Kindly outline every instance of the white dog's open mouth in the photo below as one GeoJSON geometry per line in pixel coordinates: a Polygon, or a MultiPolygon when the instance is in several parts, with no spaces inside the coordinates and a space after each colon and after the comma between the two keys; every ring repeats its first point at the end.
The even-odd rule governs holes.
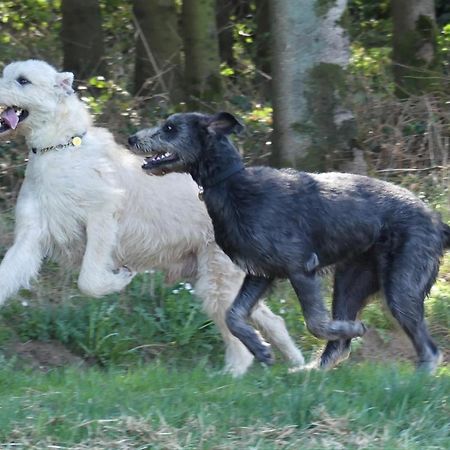
{"type": "Polygon", "coordinates": [[[0,134],[7,131],[16,129],[19,123],[23,121],[29,114],[27,110],[15,106],[7,107],[0,107],[1,112],[0,117],[0,134]]]}

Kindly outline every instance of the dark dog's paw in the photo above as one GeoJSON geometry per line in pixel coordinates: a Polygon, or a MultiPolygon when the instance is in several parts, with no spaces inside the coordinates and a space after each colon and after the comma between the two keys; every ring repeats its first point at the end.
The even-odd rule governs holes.
{"type": "Polygon", "coordinates": [[[359,321],[355,321],[355,326],[357,327],[356,334],[357,332],[357,337],[361,337],[362,336],[367,332],[367,328],[363,322],[359,321]]]}
{"type": "Polygon", "coordinates": [[[275,360],[272,352],[270,346],[266,345],[265,345],[255,351],[255,356],[258,361],[267,365],[273,365],[275,360]]]}

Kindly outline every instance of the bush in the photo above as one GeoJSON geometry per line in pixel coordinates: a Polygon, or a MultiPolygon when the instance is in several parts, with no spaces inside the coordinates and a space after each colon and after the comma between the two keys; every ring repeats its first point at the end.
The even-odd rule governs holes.
{"type": "Polygon", "coordinates": [[[48,341],[53,340],[61,342],[77,354],[88,360],[104,366],[112,364],[131,364],[153,358],[159,355],[179,351],[187,358],[204,354],[213,357],[213,349],[219,346],[221,341],[216,329],[202,311],[200,302],[195,298],[191,286],[187,283],[181,283],[171,287],[164,285],[161,274],[143,274],[138,276],[124,293],[111,295],[101,299],[94,299],[77,295],[67,296],[60,301],[42,300],[33,305],[33,298],[12,301],[0,311],[3,327],[0,324],[0,330],[6,330],[0,336],[10,329],[23,341],[32,340],[48,341]]]}

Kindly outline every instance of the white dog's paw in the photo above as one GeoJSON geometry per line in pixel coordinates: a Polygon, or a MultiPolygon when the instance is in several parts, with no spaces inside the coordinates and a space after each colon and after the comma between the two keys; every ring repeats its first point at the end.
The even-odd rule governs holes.
{"type": "Polygon", "coordinates": [[[113,271],[114,281],[113,285],[114,283],[117,287],[116,291],[117,290],[121,290],[122,289],[130,283],[136,274],[136,272],[132,272],[127,266],[122,266],[113,271]]]}
{"type": "Polygon", "coordinates": [[[93,273],[81,273],[78,282],[78,287],[84,294],[95,297],[98,297],[120,291],[131,282],[136,273],[131,271],[127,267],[123,266],[113,271],[105,271],[93,273]]]}

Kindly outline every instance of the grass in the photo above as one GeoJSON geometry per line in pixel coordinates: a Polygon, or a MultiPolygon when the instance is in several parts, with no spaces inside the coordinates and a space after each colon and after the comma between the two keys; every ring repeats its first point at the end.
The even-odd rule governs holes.
{"type": "Polygon", "coordinates": [[[155,363],[132,371],[90,369],[85,371],[71,370],[58,370],[46,374],[12,370],[7,368],[0,369],[0,448],[16,448],[39,449],[52,447],[78,449],[227,449],[236,448],[269,449],[279,448],[294,449],[449,449],[449,420],[450,371],[444,368],[434,377],[416,373],[404,366],[346,365],[327,373],[315,372],[288,373],[281,367],[270,371],[257,367],[244,378],[236,380],[203,367],[183,368],[155,363]]]}
{"type": "MultiPolygon", "coordinates": [[[[55,448],[76,450],[169,449],[333,449],[440,449],[450,449],[450,367],[448,363],[450,343],[450,253],[446,253],[437,282],[426,302],[426,314],[432,335],[446,354],[447,362],[435,376],[414,373],[411,363],[346,362],[328,373],[312,372],[289,373],[284,363],[267,370],[256,364],[244,378],[236,380],[218,371],[223,365],[224,348],[217,330],[203,312],[190,284],[164,285],[161,274],[142,274],[122,293],[99,299],[84,298],[76,288],[74,275],[49,264],[32,291],[24,291],[0,310],[0,449],[34,449],[55,448]],[[58,341],[73,353],[85,359],[91,367],[54,369],[47,372],[33,371],[6,350],[7,345],[19,341],[58,341]]],[[[306,332],[298,302],[287,282],[277,284],[268,301],[273,310],[284,317],[290,332],[308,357],[323,344],[306,332]]],[[[389,341],[393,324],[378,303],[366,307],[363,318],[366,324],[377,329],[385,342],[389,341]]],[[[447,192],[434,195],[433,207],[441,211],[445,220],[450,221],[447,192]]],[[[354,355],[362,341],[355,341],[354,355]]],[[[396,352],[392,359],[400,360],[396,352]]]]}

